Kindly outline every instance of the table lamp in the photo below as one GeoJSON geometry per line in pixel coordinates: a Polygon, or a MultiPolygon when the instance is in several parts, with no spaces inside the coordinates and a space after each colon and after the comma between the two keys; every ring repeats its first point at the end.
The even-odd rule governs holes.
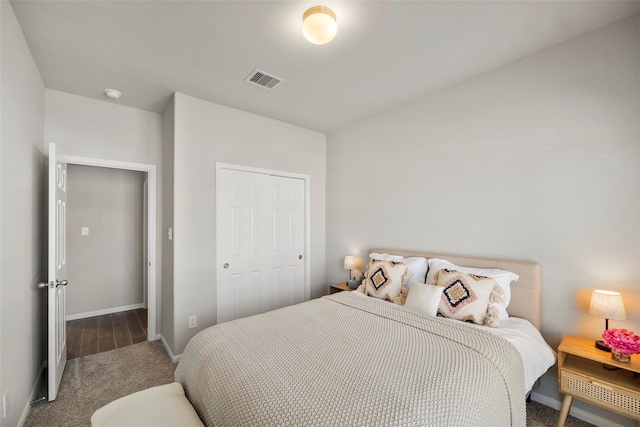
{"type": "MultiPolygon", "coordinates": [[[[589,313],[598,317],[605,318],[605,330],[608,330],[608,323],[609,319],[614,320],[624,320],[627,318],[621,294],[617,292],[604,290],[594,290],[590,302],[589,313]]],[[[595,345],[598,349],[609,352],[612,350],[606,346],[602,340],[596,340],[595,345]]]]}
{"type": "Polygon", "coordinates": [[[351,269],[352,271],[355,267],[355,256],[346,256],[345,255],[343,268],[346,270],[349,270],[349,281],[353,280],[352,279],[351,274],[351,269]]]}

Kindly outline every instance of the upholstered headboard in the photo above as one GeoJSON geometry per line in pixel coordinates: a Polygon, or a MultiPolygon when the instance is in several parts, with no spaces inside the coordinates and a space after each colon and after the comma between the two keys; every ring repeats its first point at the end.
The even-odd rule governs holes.
{"type": "Polygon", "coordinates": [[[369,253],[373,252],[394,254],[406,257],[413,256],[420,256],[428,258],[438,258],[445,259],[457,265],[469,267],[490,268],[496,268],[510,271],[520,276],[518,281],[511,284],[511,299],[507,310],[510,316],[523,318],[529,321],[540,331],[542,321],[541,316],[541,274],[540,267],[536,262],[501,259],[497,258],[486,258],[425,252],[378,248],[372,248],[369,253]]]}

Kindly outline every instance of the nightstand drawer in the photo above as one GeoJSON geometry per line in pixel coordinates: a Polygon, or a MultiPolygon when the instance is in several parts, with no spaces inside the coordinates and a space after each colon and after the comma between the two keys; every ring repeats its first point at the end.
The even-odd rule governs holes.
{"type": "Polygon", "coordinates": [[[636,419],[640,419],[640,392],[623,388],[609,382],[601,381],[595,378],[561,369],[560,374],[560,380],[561,392],[567,393],[583,400],[597,404],[636,419]]]}

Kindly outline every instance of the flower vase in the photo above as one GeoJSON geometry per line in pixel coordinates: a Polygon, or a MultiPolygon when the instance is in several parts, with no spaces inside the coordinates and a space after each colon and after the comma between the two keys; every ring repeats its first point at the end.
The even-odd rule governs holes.
{"type": "Polygon", "coordinates": [[[618,362],[621,363],[630,363],[631,356],[628,354],[622,354],[618,352],[615,348],[611,348],[611,356],[613,360],[618,362]]]}

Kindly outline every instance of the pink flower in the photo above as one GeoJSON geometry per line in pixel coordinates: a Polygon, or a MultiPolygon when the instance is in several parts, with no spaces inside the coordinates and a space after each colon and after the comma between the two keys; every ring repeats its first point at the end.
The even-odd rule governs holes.
{"type": "Polygon", "coordinates": [[[614,349],[619,353],[625,355],[640,353],[640,337],[631,332],[623,328],[621,329],[610,329],[605,331],[602,335],[604,343],[610,348],[614,349]]]}

